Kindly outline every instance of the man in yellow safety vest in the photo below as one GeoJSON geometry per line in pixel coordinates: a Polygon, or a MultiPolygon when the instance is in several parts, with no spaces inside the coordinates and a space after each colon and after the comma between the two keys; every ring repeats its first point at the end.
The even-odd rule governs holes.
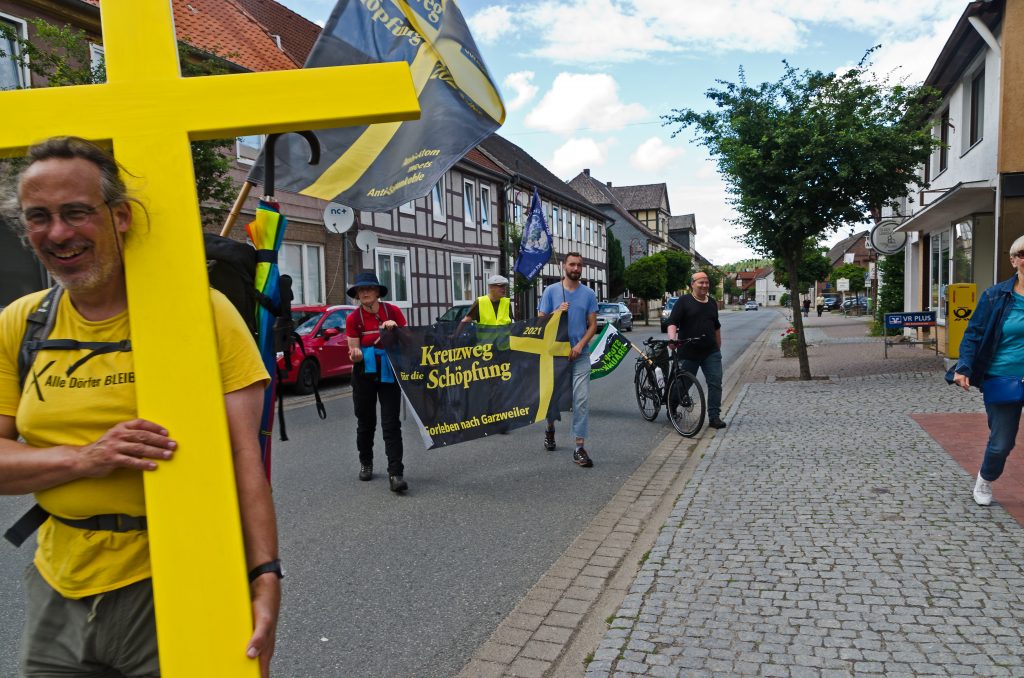
{"type": "MultiPolygon", "coordinates": [[[[456,332],[457,336],[461,334],[467,324],[474,321],[478,324],[477,337],[482,340],[487,340],[486,326],[501,326],[511,324],[510,300],[506,295],[508,287],[508,278],[495,274],[488,277],[488,294],[478,298],[460,323],[456,332]]],[[[507,346],[496,348],[507,348],[507,346]]]]}

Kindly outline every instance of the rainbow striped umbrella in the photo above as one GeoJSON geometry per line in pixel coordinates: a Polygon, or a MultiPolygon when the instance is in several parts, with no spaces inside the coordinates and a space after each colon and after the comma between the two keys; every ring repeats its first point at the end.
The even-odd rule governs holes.
{"type": "Polygon", "coordinates": [[[276,202],[260,199],[254,221],[246,226],[246,230],[257,251],[257,264],[254,288],[263,296],[257,307],[257,326],[258,346],[265,366],[271,378],[264,395],[264,403],[260,429],[260,441],[263,461],[269,479],[271,468],[271,445],[277,384],[277,351],[275,326],[276,314],[267,305],[280,310],[282,302],[282,293],[289,298],[284,300],[290,307],[291,295],[289,283],[282,284],[277,258],[287,226],[287,218],[280,213],[280,205],[276,202]]]}

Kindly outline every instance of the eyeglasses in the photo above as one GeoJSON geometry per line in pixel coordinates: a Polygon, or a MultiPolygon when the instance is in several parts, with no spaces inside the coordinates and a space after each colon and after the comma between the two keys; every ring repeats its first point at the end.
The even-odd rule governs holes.
{"type": "MultiPolygon", "coordinates": [[[[59,216],[64,223],[73,228],[80,228],[86,225],[96,214],[99,206],[94,206],[82,203],[69,203],[61,206],[56,213],[43,208],[31,208],[23,212],[21,216],[22,221],[29,232],[39,232],[48,229],[52,223],[55,216],[59,216]]],[[[102,205],[108,205],[105,201],[102,205]]]]}
{"type": "Polygon", "coordinates": [[[1011,252],[1009,257],[1013,258],[1024,259],[1024,250],[1022,250],[1015,253],[1011,252]]]}

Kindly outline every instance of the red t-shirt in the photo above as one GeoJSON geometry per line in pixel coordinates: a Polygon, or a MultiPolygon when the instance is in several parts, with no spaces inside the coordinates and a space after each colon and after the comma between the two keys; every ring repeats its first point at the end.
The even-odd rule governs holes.
{"type": "Polygon", "coordinates": [[[407,323],[400,309],[394,305],[384,302],[379,302],[379,307],[376,314],[369,313],[360,305],[347,317],[345,333],[347,337],[360,339],[360,347],[374,346],[378,342],[380,324],[387,320],[394,320],[399,327],[404,327],[407,323]]]}

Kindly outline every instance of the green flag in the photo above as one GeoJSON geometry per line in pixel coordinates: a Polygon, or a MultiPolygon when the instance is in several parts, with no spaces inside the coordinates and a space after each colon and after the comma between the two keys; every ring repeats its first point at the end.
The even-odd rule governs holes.
{"type": "Polygon", "coordinates": [[[611,373],[623,360],[630,350],[630,345],[618,332],[614,326],[607,323],[600,333],[594,337],[590,344],[591,379],[597,379],[611,373]]]}

